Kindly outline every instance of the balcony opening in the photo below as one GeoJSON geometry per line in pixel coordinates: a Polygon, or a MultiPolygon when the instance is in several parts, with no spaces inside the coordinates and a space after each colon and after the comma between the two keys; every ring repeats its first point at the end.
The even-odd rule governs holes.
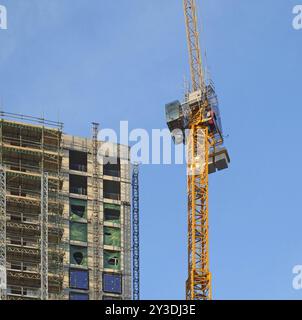
{"type": "Polygon", "coordinates": [[[120,207],[121,206],[112,204],[104,203],[104,218],[105,222],[117,223],[118,225],[120,222],[120,207]]]}
{"type": "Polygon", "coordinates": [[[120,177],[120,159],[112,158],[108,157],[104,159],[103,172],[104,176],[105,175],[116,177],[120,177]]]}
{"type": "Polygon", "coordinates": [[[82,195],[87,195],[87,177],[85,176],[70,175],[69,184],[69,192],[72,193],[82,195]]]}
{"type": "Polygon", "coordinates": [[[87,172],[87,154],[88,153],[71,150],[69,152],[69,169],[83,172],[87,172]]]}
{"type": "Polygon", "coordinates": [[[103,194],[104,198],[115,200],[120,200],[120,191],[121,189],[120,182],[116,181],[103,180],[103,194]]]}

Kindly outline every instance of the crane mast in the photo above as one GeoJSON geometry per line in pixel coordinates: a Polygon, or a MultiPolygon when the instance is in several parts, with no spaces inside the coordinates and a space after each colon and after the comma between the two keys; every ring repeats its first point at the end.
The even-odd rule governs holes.
{"type": "Polygon", "coordinates": [[[227,150],[223,145],[223,138],[221,121],[218,101],[214,86],[212,82],[207,83],[204,78],[199,38],[197,13],[196,0],[183,0],[184,13],[185,17],[191,76],[191,91],[187,92],[183,103],[176,101],[166,104],[166,120],[175,144],[186,143],[187,159],[187,194],[188,206],[187,210],[188,220],[188,277],[186,283],[186,300],[212,300],[211,277],[209,266],[209,216],[208,175],[227,168],[230,160],[227,150]]]}
{"type": "Polygon", "coordinates": [[[187,138],[187,179],[188,201],[188,277],[186,285],[186,300],[209,300],[212,298],[211,285],[211,274],[209,270],[209,242],[208,201],[208,162],[210,143],[208,128],[203,122],[203,115],[208,103],[205,98],[205,84],[203,72],[199,38],[196,2],[195,0],[183,0],[188,44],[192,86],[193,92],[200,92],[200,100],[191,110],[189,118],[189,134],[187,138]]]}
{"type": "Polygon", "coordinates": [[[211,285],[211,274],[209,270],[209,229],[208,206],[208,162],[210,143],[208,133],[208,129],[203,127],[201,124],[197,123],[191,125],[191,131],[187,139],[187,151],[188,155],[187,174],[188,206],[188,277],[186,285],[186,300],[209,300],[212,298],[211,285]],[[199,150],[197,155],[195,150],[199,150]]]}

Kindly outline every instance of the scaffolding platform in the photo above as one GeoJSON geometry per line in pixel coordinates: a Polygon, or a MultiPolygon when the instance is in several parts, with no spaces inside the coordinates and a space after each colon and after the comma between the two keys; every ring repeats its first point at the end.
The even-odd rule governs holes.
{"type": "Polygon", "coordinates": [[[6,202],[5,219],[6,227],[5,234],[5,264],[7,279],[5,294],[2,293],[2,298],[9,300],[36,299],[59,299],[63,292],[63,229],[62,179],[61,175],[62,153],[62,124],[44,119],[10,113],[0,112],[0,163],[5,172],[6,178],[5,198],[6,202]],[[43,192],[42,183],[45,173],[47,173],[47,195],[43,192]],[[43,220],[43,210],[46,210],[47,220],[43,220]],[[43,230],[47,237],[43,237],[43,230]]]}

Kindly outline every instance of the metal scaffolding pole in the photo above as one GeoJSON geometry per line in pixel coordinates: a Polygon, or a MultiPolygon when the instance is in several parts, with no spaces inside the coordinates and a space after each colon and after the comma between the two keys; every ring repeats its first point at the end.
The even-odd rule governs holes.
{"type": "Polygon", "coordinates": [[[41,300],[48,300],[48,173],[43,172],[41,179],[41,300]]]}
{"type": "Polygon", "coordinates": [[[139,167],[138,163],[133,165],[132,180],[132,193],[133,227],[133,284],[133,300],[140,300],[140,272],[139,249],[139,167]]]}
{"type": "Polygon", "coordinates": [[[100,235],[100,204],[99,175],[98,150],[98,141],[99,123],[93,123],[93,134],[92,145],[93,167],[93,175],[92,179],[93,191],[93,274],[94,296],[94,300],[101,300],[101,295],[100,284],[101,280],[100,273],[100,254],[101,250],[100,235]]]}
{"type": "Polygon", "coordinates": [[[6,274],[6,174],[5,170],[1,165],[0,170],[0,300],[5,300],[6,298],[7,283],[6,274]]]}

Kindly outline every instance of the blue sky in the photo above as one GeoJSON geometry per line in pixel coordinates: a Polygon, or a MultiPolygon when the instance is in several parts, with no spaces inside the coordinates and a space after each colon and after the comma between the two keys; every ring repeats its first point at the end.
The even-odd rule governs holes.
{"type": "MultiPolygon", "coordinates": [[[[302,1],[280,0],[196,0],[203,5],[200,9],[203,27],[201,45],[207,52],[208,62],[219,96],[227,145],[232,161],[230,169],[210,177],[210,262],[213,275],[213,295],[215,299],[302,299],[302,291],[292,290],[293,266],[302,263],[301,171],[299,162],[302,152],[300,147],[302,106],[301,91],[302,57],[302,31],[292,29],[292,7],[302,1]]],[[[90,122],[97,121],[104,127],[118,129],[120,120],[129,120],[129,128],[144,128],[148,130],[165,127],[164,104],[176,99],[183,99],[183,76],[189,76],[188,62],[182,0],[121,0],[117,1],[83,0],[0,0],[8,8],[8,30],[0,30],[0,92],[1,104],[6,111],[35,115],[63,121],[65,133],[90,136],[90,122]]],[[[185,167],[180,165],[154,165],[141,167],[141,294],[143,299],[182,299],[187,275],[186,250],[186,184],[185,167]]]]}

